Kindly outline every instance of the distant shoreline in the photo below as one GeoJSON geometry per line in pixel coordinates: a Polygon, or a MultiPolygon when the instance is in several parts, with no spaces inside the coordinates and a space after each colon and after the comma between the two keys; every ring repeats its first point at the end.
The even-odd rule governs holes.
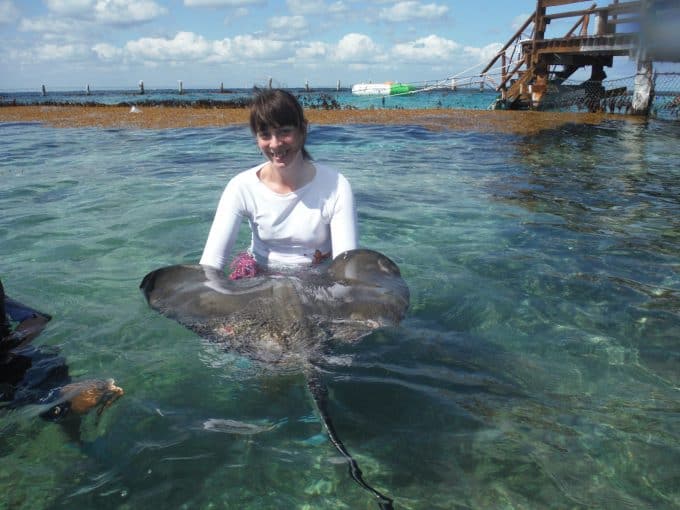
{"type": "MultiPolygon", "coordinates": [[[[638,122],[643,119],[618,114],[520,111],[498,111],[463,109],[366,109],[332,110],[308,109],[304,110],[310,123],[332,125],[355,124],[404,125],[417,125],[434,130],[445,130],[534,134],[543,130],[555,129],[566,124],[583,124],[596,125],[608,120],[638,122]]],[[[157,129],[243,125],[248,124],[248,110],[244,108],[205,108],[154,106],[150,107],[139,106],[140,113],[131,113],[129,106],[82,106],[74,105],[64,106],[18,105],[0,107],[0,123],[21,122],[37,122],[59,128],[80,127],[157,129]]]]}

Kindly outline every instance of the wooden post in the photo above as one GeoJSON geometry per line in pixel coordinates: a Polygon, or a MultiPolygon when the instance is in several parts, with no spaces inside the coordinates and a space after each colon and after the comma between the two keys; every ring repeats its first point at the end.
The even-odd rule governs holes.
{"type": "MultiPolygon", "coordinates": [[[[649,34],[648,30],[643,29],[640,33],[640,38],[636,58],[636,65],[637,69],[634,84],[634,88],[631,109],[632,115],[648,115],[652,103],[654,91],[653,69],[652,60],[647,51],[648,39],[649,34]]],[[[641,0],[641,18],[646,25],[648,19],[651,0],[641,0]]]]}
{"type": "Polygon", "coordinates": [[[337,82],[337,91],[340,91],[341,85],[341,83],[339,79],[337,82]]]}
{"type": "Polygon", "coordinates": [[[90,90],[90,86],[91,85],[87,84],[86,89],[86,95],[90,96],[89,95],[91,94],[90,90]]]}
{"type": "Polygon", "coordinates": [[[140,94],[143,95],[144,95],[145,91],[144,90],[144,84],[142,80],[139,81],[140,94]]]}
{"type": "Polygon", "coordinates": [[[545,70],[537,74],[533,84],[529,85],[529,91],[531,99],[531,108],[539,108],[545,95],[547,90],[548,77],[547,68],[545,70]]]}
{"type": "Polygon", "coordinates": [[[42,90],[42,96],[46,96],[46,88],[44,84],[43,83],[41,88],[42,90]]]}
{"type": "Polygon", "coordinates": [[[637,64],[637,72],[635,78],[632,105],[632,115],[648,115],[653,99],[654,91],[653,68],[652,61],[640,60],[637,64]]]}
{"type": "Polygon", "coordinates": [[[608,33],[607,23],[608,17],[608,10],[603,10],[598,13],[597,24],[596,35],[604,35],[608,33]]]}
{"type": "Polygon", "coordinates": [[[269,90],[270,89],[272,89],[272,79],[273,81],[272,77],[270,77],[268,83],[269,90]]]}
{"type": "Polygon", "coordinates": [[[224,93],[224,87],[223,82],[221,82],[220,87],[220,93],[224,93]]]}
{"type": "Polygon", "coordinates": [[[532,68],[537,62],[538,56],[536,50],[536,42],[544,39],[546,27],[546,8],[542,0],[537,0],[537,7],[535,13],[533,41],[530,60],[528,60],[527,71],[531,70],[533,72],[532,68]]]}
{"type": "Polygon", "coordinates": [[[178,91],[181,96],[183,93],[183,84],[182,80],[178,80],[178,91]]]}

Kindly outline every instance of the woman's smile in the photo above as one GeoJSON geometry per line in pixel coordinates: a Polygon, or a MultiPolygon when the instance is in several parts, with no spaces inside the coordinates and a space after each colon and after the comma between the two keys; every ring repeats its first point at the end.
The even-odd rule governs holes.
{"type": "Polygon", "coordinates": [[[304,145],[304,133],[294,126],[283,126],[283,127],[264,130],[257,133],[257,142],[260,149],[271,162],[280,165],[285,165],[294,161],[304,145]]]}

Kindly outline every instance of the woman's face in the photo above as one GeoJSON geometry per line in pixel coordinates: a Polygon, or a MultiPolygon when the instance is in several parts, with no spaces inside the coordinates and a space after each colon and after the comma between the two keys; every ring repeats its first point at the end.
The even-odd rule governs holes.
{"type": "Polygon", "coordinates": [[[276,128],[268,128],[257,133],[256,138],[258,146],[267,159],[276,167],[284,168],[303,156],[301,153],[305,140],[305,133],[304,128],[299,128],[295,126],[283,126],[276,128]]]}

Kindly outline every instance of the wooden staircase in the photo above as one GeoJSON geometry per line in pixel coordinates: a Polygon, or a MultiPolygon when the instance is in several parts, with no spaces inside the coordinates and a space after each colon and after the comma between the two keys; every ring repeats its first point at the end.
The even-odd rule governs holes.
{"type": "Polygon", "coordinates": [[[578,70],[586,66],[591,66],[591,77],[581,85],[594,93],[601,89],[601,81],[607,77],[603,67],[612,67],[614,56],[633,56],[638,49],[638,34],[627,32],[617,33],[618,27],[627,26],[640,22],[640,15],[643,4],[650,0],[614,2],[601,8],[594,2],[589,8],[575,11],[548,13],[546,9],[581,2],[573,0],[537,0],[536,10],[517,31],[480,74],[484,80],[495,81],[489,70],[501,60],[500,80],[495,88],[502,94],[496,104],[498,108],[516,109],[539,108],[550,87],[559,87],[578,70]],[[545,38],[545,32],[551,21],[562,18],[576,18],[575,22],[565,35],[555,38],[545,38]],[[594,33],[588,34],[591,18],[597,19],[594,33]],[[532,30],[529,39],[523,34],[528,30],[532,30]]]}

